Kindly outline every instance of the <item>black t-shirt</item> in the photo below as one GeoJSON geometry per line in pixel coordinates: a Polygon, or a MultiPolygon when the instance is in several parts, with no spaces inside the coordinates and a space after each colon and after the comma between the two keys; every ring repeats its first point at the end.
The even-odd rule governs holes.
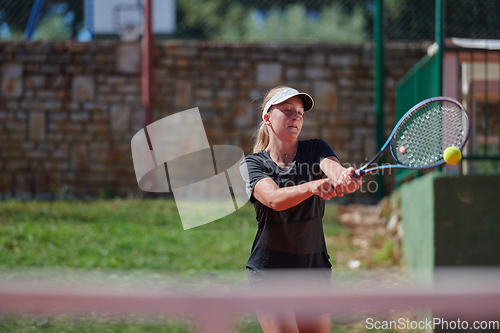
{"type": "Polygon", "coordinates": [[[319,139],[299,141],[296,155],[290,167],[286,169],[280,168],[270,157],[265,150],[245,157],[246,163],[242,164],[242,175],[246,172],[243,167],[245,165],[248,172],[248,180],[244,174],[247,184],[247,192],[254,206],[259,227],[252,249],[251,255],[247,263],[247,267],[258,271],[267,269],[282,268],[327,268],[331,267],[323,233],[322,218],[324,214],[325,201],[316,195],[312,196],[295,206],[282,211],[276,211],[262,204],[253,197],[254,186],[260,180],[267,177],[273,179],[280,188],[297,185],[326,177],[320,168],[320,163],[325,157],[336,156],[327,143],[319,139]]]}

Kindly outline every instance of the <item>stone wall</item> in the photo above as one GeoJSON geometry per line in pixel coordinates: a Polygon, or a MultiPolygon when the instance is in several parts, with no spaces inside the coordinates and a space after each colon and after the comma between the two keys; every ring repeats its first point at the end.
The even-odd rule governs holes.
{"type": "MultiPolygon", "coordinates": [[[[144,115],[141,102],[140,45],[110,41],[97,41],[89,43],[65,42],[0,42],[0,71],[1,79],[0,112],[0,193],[4,196],[48,198],[64,192],[78,196],[93,196],[107,192],[122,195],[139,192],[133,169],[130,146],[131,137],[143,127],[144,115]]],[[[306,115],[301,139],[319,137],[329,143],[342,161],[359,165],[375,153],[375,116],[373,104],[373,44],[269,44],[186,41],[158,41],[155,46],[154,95],[154,120],[194,107],[199,107],[210,144],[236,144],[249,153],[251,145],[251,137],[260,120],[259,106],[265,91],[277,85],[288,85],[311,94],[316,102],[314,110],[306,115]]],[[[424,55],[428,43],[389,43],[386,47],[386,134],[390,134],[394,121],[394,94],[396,81],[424,55]]]]}

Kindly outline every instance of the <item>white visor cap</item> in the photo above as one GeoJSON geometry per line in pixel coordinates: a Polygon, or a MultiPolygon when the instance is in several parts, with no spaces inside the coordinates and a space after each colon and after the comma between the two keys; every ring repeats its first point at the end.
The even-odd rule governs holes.
{"type": "Polygon", "coordinates": [[[264,115],[268,113],[271,107],[272,106],[283,102],[292,97],[297,96],[301,98],[303,103],[304,112],[311,110],[314,106],[314,102],[311,96],[305,93],[301,93],[295,89],[291,88],[286,88],[273,96],[266,104],[262,112],[262,119],[264,119],[264,115]]]}

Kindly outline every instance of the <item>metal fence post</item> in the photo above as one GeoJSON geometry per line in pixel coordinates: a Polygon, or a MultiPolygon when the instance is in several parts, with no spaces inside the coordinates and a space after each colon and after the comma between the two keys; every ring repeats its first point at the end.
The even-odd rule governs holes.
{"type": "Polygon", "coordinates": [[[27,27],[25,32],[24,39],[27,40],[31,40],[36,27],[38,22],[41,10],[43,6],[44,0],[35,0],[35,1],[32,8],[27,27]]]}

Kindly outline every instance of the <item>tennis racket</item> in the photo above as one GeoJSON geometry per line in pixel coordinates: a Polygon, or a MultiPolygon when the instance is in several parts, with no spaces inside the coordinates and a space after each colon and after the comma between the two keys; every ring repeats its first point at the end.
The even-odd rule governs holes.
{"type": "Polygon", "coordinates": [[[387,169],[409,169],[418,170],[432,168],[444,164],[443,153],[448,146],[455,146],[461,150],[467,141],[469,133],[469,120],[467,112],[459,102],[453,99],[444,97],[436,97],[424,100],[408,111],[399,121],[386,142],[376,155],[367,163],[355,171],[354,177],[361,178],[366,174],[370,174],[387,169]],[[397,164],[369,167],[382,156],[388,147],[397,164]]]}

